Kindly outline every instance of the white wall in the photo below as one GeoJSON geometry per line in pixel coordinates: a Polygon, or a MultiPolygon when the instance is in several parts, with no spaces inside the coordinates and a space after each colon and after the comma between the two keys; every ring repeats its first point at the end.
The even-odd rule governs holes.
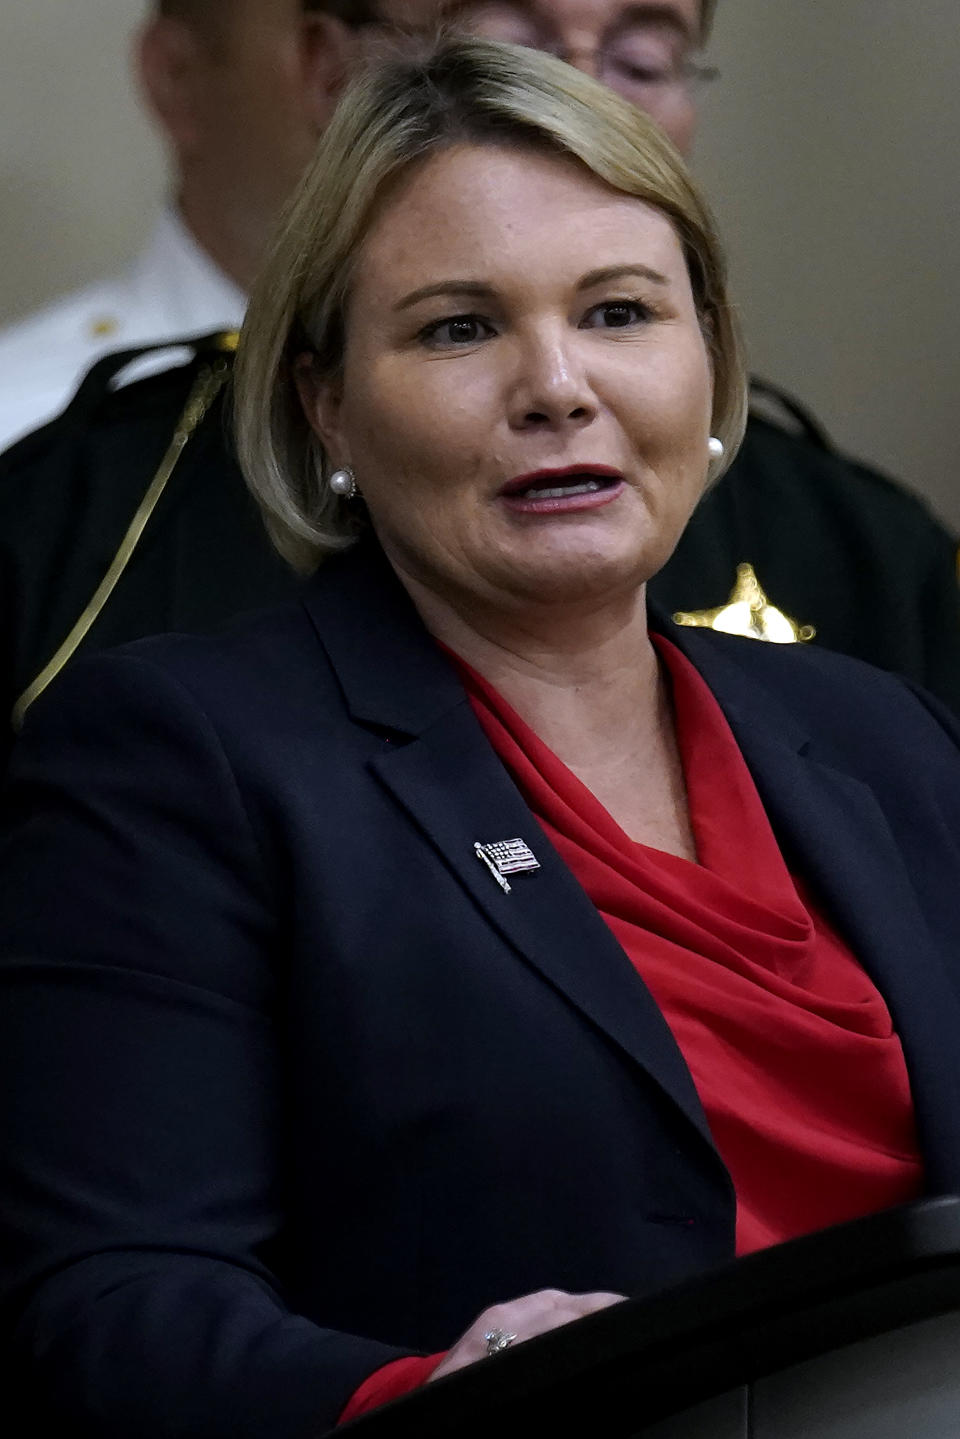
{"type": "Polygon", "coordinates": [[[15,316],[64,289],[109,270],[128,256],[147,230],[162,195],[164,170],[160,147],[133,94],[128,65],[129,38],[147,8],[143,0],[0,0],[0,322],[15,316]]]}
{"type": "MultiPolygon", "coordinates": [[[[712,194],[733,253],[735,285],[746,323],[754,368],[793,389],[814,407],[838,441],[917,486],[960,529],[957,429],[960,342],[960,3],[947,0],[720,0],[714,54],[725,76],[706,104],[697,167],[712,194]]],[[[127,78],[127,41],[142,12],[141,0],[0,0],[0,320],[20,313],[63,287],[108,269],[133,249],[145,232],[162,188],[162,158],[148,125],[137,110],[127,78]]]]}
{"type": "Polygon", "coordinates": [[[960,528],[960,81],[960,3],[948,0],[720,0],[714,50],[724,77],[707,103],[697,164],[717,207],[734,259],[735,290],[742,307],[755,369],[793,389],[814,407],[838,441],[921,489],[960,528]]]}

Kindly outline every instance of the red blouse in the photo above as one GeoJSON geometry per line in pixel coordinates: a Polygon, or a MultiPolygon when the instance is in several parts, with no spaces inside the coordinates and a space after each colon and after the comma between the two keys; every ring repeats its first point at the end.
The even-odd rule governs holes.
{"type": "Polygon", "coordinates": [[[903,1052],[883,998],[799,879],[790,875],[740,750],[715,699],[695,668],[665,638],[652,636],[672,688],[677,734],[699,864],[633,842],[589,791],[484,680],[460,661],[458,666],[480,724],[548,836],[613,932],[661,1008],[692,1074],[718,1149],[730,1172],[737,1196],[737,1253],[743,1253],[917,1197],[924,1183],[903,1052]]]}
{"type": "MultiPolygon", "coordinates": [[[[885,1002],[805,886],[786,866],[755,786],[721,709],[697,671],[674,646],[656,634],[653,640],[669,680],[698,864],[632,841],[591,793],[482,677],[452,655],[486,735],[552,843],[607,923],[658,1004],[690,1069],[718,1149],[731,1175],[737,1199],[736,1246],[741,1254],[915,1198],[923,1191],[923,1172],[904,1057],[885,1002]]],[[[375,1403],[415,1388],[414,1371],[390,1365],[400,1383],[375,1403]]]]}

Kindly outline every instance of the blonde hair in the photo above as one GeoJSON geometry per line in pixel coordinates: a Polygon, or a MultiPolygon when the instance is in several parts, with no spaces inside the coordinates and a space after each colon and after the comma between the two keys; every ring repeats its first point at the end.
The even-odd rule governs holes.
{"type": "Polygon", "coordinates": [[[729,464],[742,438],[746,412],[746,389],[737,324],[727,297],[724,259],[712,218],[673,146],[644,114],[578,70],[540,51],[476,39],[446,38],[421,57],[396,57],[360,75],[347,90],[281,227],[270,261],[255,289],[241,339],[236,367],[235,422],[240,463],[278,550],[298,569],[310,572],[326,554],[350,544],[366,523],[362,507],[339,500],[327,486],[328,460],[301,407],[293,368],[298,356],[311,351],[320,374],[334,378],[341,368],[345,341],[345,316],[353,272],[365,237],[388,187],[416,162],[458,143],[526,145],[573,157],[609,186],[656,207],[670,219],[684,250],[696,306],[715,374],[712,432],[723,441],[729,464]]]}

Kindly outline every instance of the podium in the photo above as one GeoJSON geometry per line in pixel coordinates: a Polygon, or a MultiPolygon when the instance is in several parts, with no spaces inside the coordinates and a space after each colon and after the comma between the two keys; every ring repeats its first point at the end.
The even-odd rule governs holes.
{"type": "Polygon", "coordinates": [[[615,1306],[481,1361],[335,1432],[353,1439],[957,1439],[960,1434],[960,1198],[941,1198],[887,1211],[736,1260],[671,1289],[615,1306]]]}

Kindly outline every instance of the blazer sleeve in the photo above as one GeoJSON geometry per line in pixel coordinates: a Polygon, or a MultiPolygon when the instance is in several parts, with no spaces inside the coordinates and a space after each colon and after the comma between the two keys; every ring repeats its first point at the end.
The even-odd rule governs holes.
{"type": "Polygon", "coordinates": [[[8,777],[0,858],[0,1313],[6,1336],[0,1345],[28,1386],[34,1432],[55,1424],[74,1439],[151,1439],[185,1433],[205,1439],[299,1439],[333,1426],[349,1397],[372,1371],[408,1352],[325,1329],[287,1308],[273,1266],[282,1227],[283,1045],[278,1033],[284,944],[264,863],[234,776],[214,727],[178,680],[143,656],[120,653],[80,662],[32,709],[8,777]]]}

